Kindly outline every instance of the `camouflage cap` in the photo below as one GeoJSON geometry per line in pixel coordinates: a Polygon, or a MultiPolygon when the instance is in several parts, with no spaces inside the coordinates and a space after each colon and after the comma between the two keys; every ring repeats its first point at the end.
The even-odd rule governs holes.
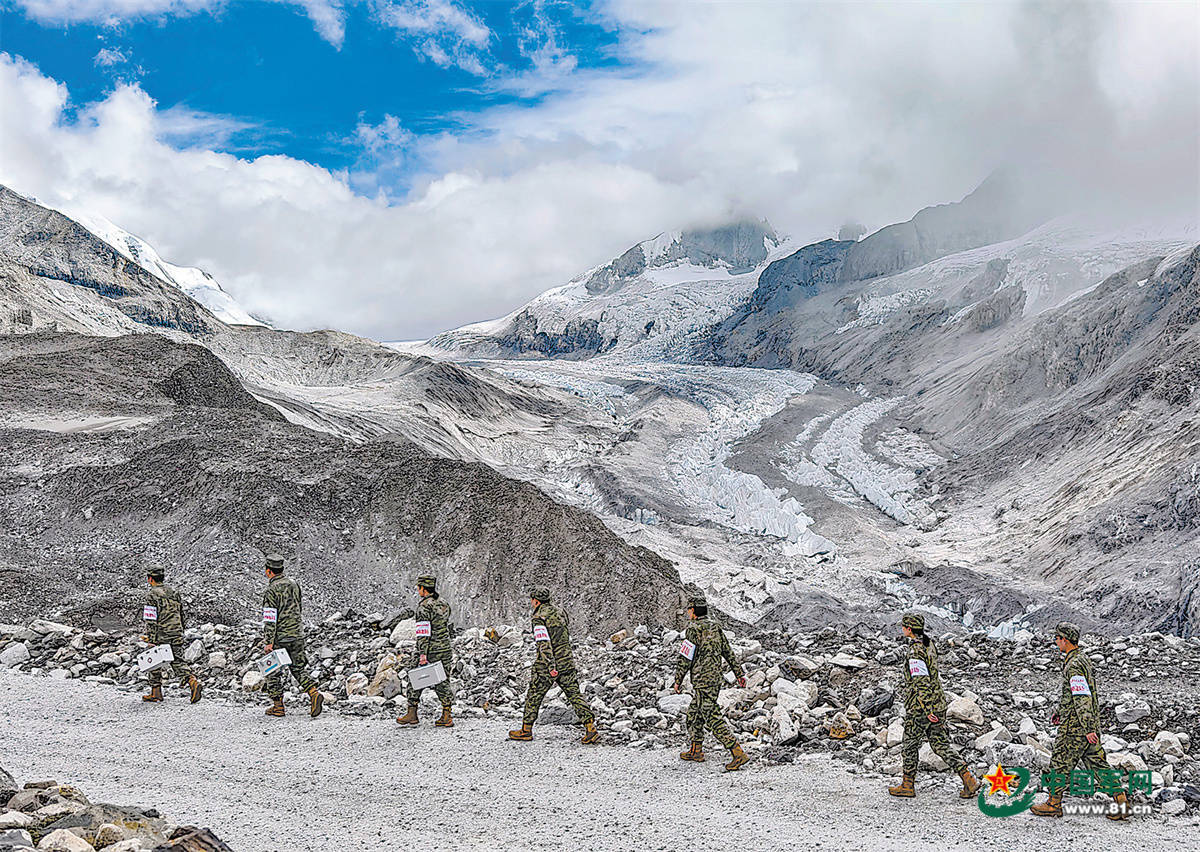
{"type": "Polygon", "coordinates": [[[1063,638],[1077,645],[1080,637],[1080,630],[1078,626],[1069,622],[1061,622],[1056,627],[1055,634],[1055,638],[1063,638]]]}
{"type": "Polygon", "coordinates": [[[544,603],[550,601],[550,592],[545,586],[538,586],[530,589],[530,597],[544,603]]]}
{"type": "Polygon", "coordinates": [[[903,615],[901,621],[901,626],[914,630],[924,630],[925,626],[925,622],[924,618],[921,614],[913,612],[908,612],[903,615]]]}
{"type": "Polygon", "coordinates": [[[687,603],[687,608],[707,607],[707,602],[705,596],[701,594],[694,594],[689,596],[687,603]]]}
{"type": "Polygon", "coordinates": [[[265,563],[268,568],[277,573],[283,570],[285,562],[284,557],[276,553],[267,554],[265,563]]]}
{"type": "Polygon", "coordinates": [[[163,568],[159,567],[151,567],[146,572],[147,576],[161,582],[165,576],[165,572],[163,568]]]}
{"type": "Polygon", "coordinates": [[[432,591],[436,589],[436,578],[431,575],[422,575],[417,578],[416,583],[418,586],[426,588],[432,591]]]}

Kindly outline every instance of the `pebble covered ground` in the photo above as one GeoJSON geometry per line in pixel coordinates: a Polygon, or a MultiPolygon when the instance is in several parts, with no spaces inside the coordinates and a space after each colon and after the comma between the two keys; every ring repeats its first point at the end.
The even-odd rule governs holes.
{"type": "Polygon", "coordinates": [[[193,824],[210,827],[237,852],[345,852],[349,850],[630,850],[807,848],[880,850],[1005,848],[1176,851],[1199,833],[1195,819],[1154,815],[1119,824],[1089,814],[1048,821],[1025,813],[1002,819],[984,816],[973,802],[959,802],[949,780],[904,802],[885,795],[882,781],[857,777],[826,754],[802,755],[786,766],[756,763],[739,773],[724,773],[718,763],[684,764],[669,750],[583,747],[571,727],[545,726],[530,744],[508,742],[501,721],[469,717],[448,731],[432,727],[432,711],[418,728],[404,729],[384,720],[332,714],[313,720],[298,712],[282,720],[265,718],[259,710],[206,700],[192,707],[178,693],[162,705],[147,705],[104,684],[64,682],[0,671],[0,715],[9,770],[18,776],[70,778],[96,800],[138,801],[193,824]]]}
{"type": "MultiPolygon", "coordinates": [[[[732,636],[734,648],[747,670],[747,687],[724,689],[721,699],[731,723],[754,760],[748,774],[785,772],[785,764],[839,768],[838,780],[874,792],[898,774],[903,701],[899,670],[902,642],[863,627],[854,635],[828,629],[805,635],[732,636]]],[[[1133,797],[1182,831],[1200,821],[1200,764],[1196,759],[1200,720],[1193,687],[1200,679],[1200,640],[1150,634],[1116,639],[1085,635],[1084,646],[1096,664],[1105,746],[1115,769],[1149,773],[1150,793],[1133,797]]],[[[1047,638],[1023,632],[1008,640],[975,633],[943,636],[939,641],[942,679],[951,700],[950,733],[977,775],[997,764],[1046,770],[1053,736],[1048,717],[1058,699],[1060,655],[1047,638]]],[[[600,750],[619,764],[646,759],[671,766],[684,743],[683,714],[691,697],[670,692],[680,634],[637,627],[605,640],[581,638],[575,643],[583,690],[597,714],[607,748],[600,750]]],[[[390,731],[390,719],[404,709],[404,670],[411,662],[414,624],[399,614],[342,612],[308,628],[309,657],[328,700],[328,716],[356,717],[390,731]]],[[[27,683],[63,687],[78,681],[107,692],[114,703],[141,706],[133,693],[145,687],[134,660],[142,647],[129,631],[80,630],[44,620],[24,626],[0,625],[0,663],[38,676],[27,683]]],[[[519,719],[532,653],[530,638],[522,628],[502,625],[464,630],[456,636],[453,675],[459,728],[481,728],[498,734],[519,719]]],[[[260,654],[257,627],[207,624],[188,629],[185,654],[206,685],[205,714],[217,708],[232,718],[256,717],[260,711],[236,705],[264,705],[255,659],[260,654]]],[[[540,718],[539,734],[566,743],[578,735],[573,712],[552,692],[540,718]]],[[[917,790],[943,798],[957,784],[926,746],[917,790]]],[[[289,725],[306,720],[307,697],[289,693],[289,725]]],[[[171,703],[182,702],[184,693],[172,684],[166,688],[171,703]]],[[[725,753],[709,739],[710,767],[725,753]]],[[[423,712],[431,720],[437,707],[430,694],[423,712]]]]}

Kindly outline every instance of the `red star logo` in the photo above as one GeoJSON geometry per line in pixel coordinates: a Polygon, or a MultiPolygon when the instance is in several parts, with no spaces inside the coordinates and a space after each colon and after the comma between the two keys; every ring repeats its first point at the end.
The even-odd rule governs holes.
{"type": "Polygon", "coordinates": [[[1010,785],[1019,777],[1017,775],[1007,773],[1001,764],[997,764],[996,768],[994,772],[983,776],[983,780],[989,782],[990,788],[987,795],[992,795],[1001,792],[1009,796],[1013,795],[1010,785]]]}

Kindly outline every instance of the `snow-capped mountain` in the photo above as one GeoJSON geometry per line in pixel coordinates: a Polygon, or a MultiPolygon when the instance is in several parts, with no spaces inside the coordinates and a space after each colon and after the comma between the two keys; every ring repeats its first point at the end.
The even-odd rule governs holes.
{"type": "Polygon", "coordinates": [[[585,272],[565,285],[549,291],[505,317],[446,332],[427,341],[434,350],[486,357],[558,357],[585,358],[612,352],[638,353],[643,357],[665,358],[681,350],[681,333],[713,323],[728,314],[753,289],[759,269],[786,251],[773,229],[766,222],[744,221],[710,229],[665,232],[635,245],[610,262],[585,272]]]}
{"type": "Polygon", "coordinates": [[[240,306],[208,272],[194,267],[182,267],[163,260],[155,249],[142,239],[126,231],[103,217],[87,213],[74,213],[65,209],[63,212],[105,242],[155,276],[174,285],[206,308],[222,322],[233,325],[265,325],[240,306]]]}

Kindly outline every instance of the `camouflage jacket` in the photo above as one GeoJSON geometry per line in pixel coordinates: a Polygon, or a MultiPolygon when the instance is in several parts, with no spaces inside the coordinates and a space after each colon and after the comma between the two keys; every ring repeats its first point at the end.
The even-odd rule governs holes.
{"type": "Polygon", "coordinates": [[[416,622],[416,651],[418,655],[424,654],[430,662],[439,661],[448,664],[451,658],[451,607],[439,598],[429,596],[422,599],[415,614],[416,622]]]}
{"type": "Polygon", "coordinates": [[[150,644],[161,644],[182,641],[185,625],[182,601],[179,594],[171,587],[164,584],[151,586],[143,608],[144,631],[150,644]]]}
{"type": "Polygon", "coordinates": [[[300,587],[297,582],[288,576],[280,575],[270,581],[264,594],[262,615],[265,643],[270,644],[293,642],[303,639],[302,614],[302,596],[300,587]]]}
{"type": "Polygon", "coordinates": [[[1064,660],[1062,687],[1058,711],[1062,728],[1084,734],[1091,732],[1099,734],[1098,701],[1093,668],[1091,661],[1078,647],[1068,652],[1064,660]]]}
{"type": "Polygon", "coordinates": [[[938,674],[936,645],[931,641],[927,647],[920,639],[914,639],[909,644],[903,666],[903,674],[907,689],[905,704],[906,714],[918,713],[926,716],[932,714],[944,719],[948,704],[938,674]]]}
{"type": "Polygon", "coordinates": [[[532,619],[532,627],[536,656],[534,668],[539,671],[556,670],[560,672],[574,671],[574,664],[569,636],[568,619],[566,613],[549,603],[541,603],[534,611],[532,619]]]}
{"type": "Polygon", "coordinates": [[[741,678],[744,674],[722,629],[714,622],[706,618],[697,618],[689,623],[682,641],[676,669],[675,682],[679,686],[690,671],[693,689],[721,689],[726,663],[735,676],[741,678]]]}

